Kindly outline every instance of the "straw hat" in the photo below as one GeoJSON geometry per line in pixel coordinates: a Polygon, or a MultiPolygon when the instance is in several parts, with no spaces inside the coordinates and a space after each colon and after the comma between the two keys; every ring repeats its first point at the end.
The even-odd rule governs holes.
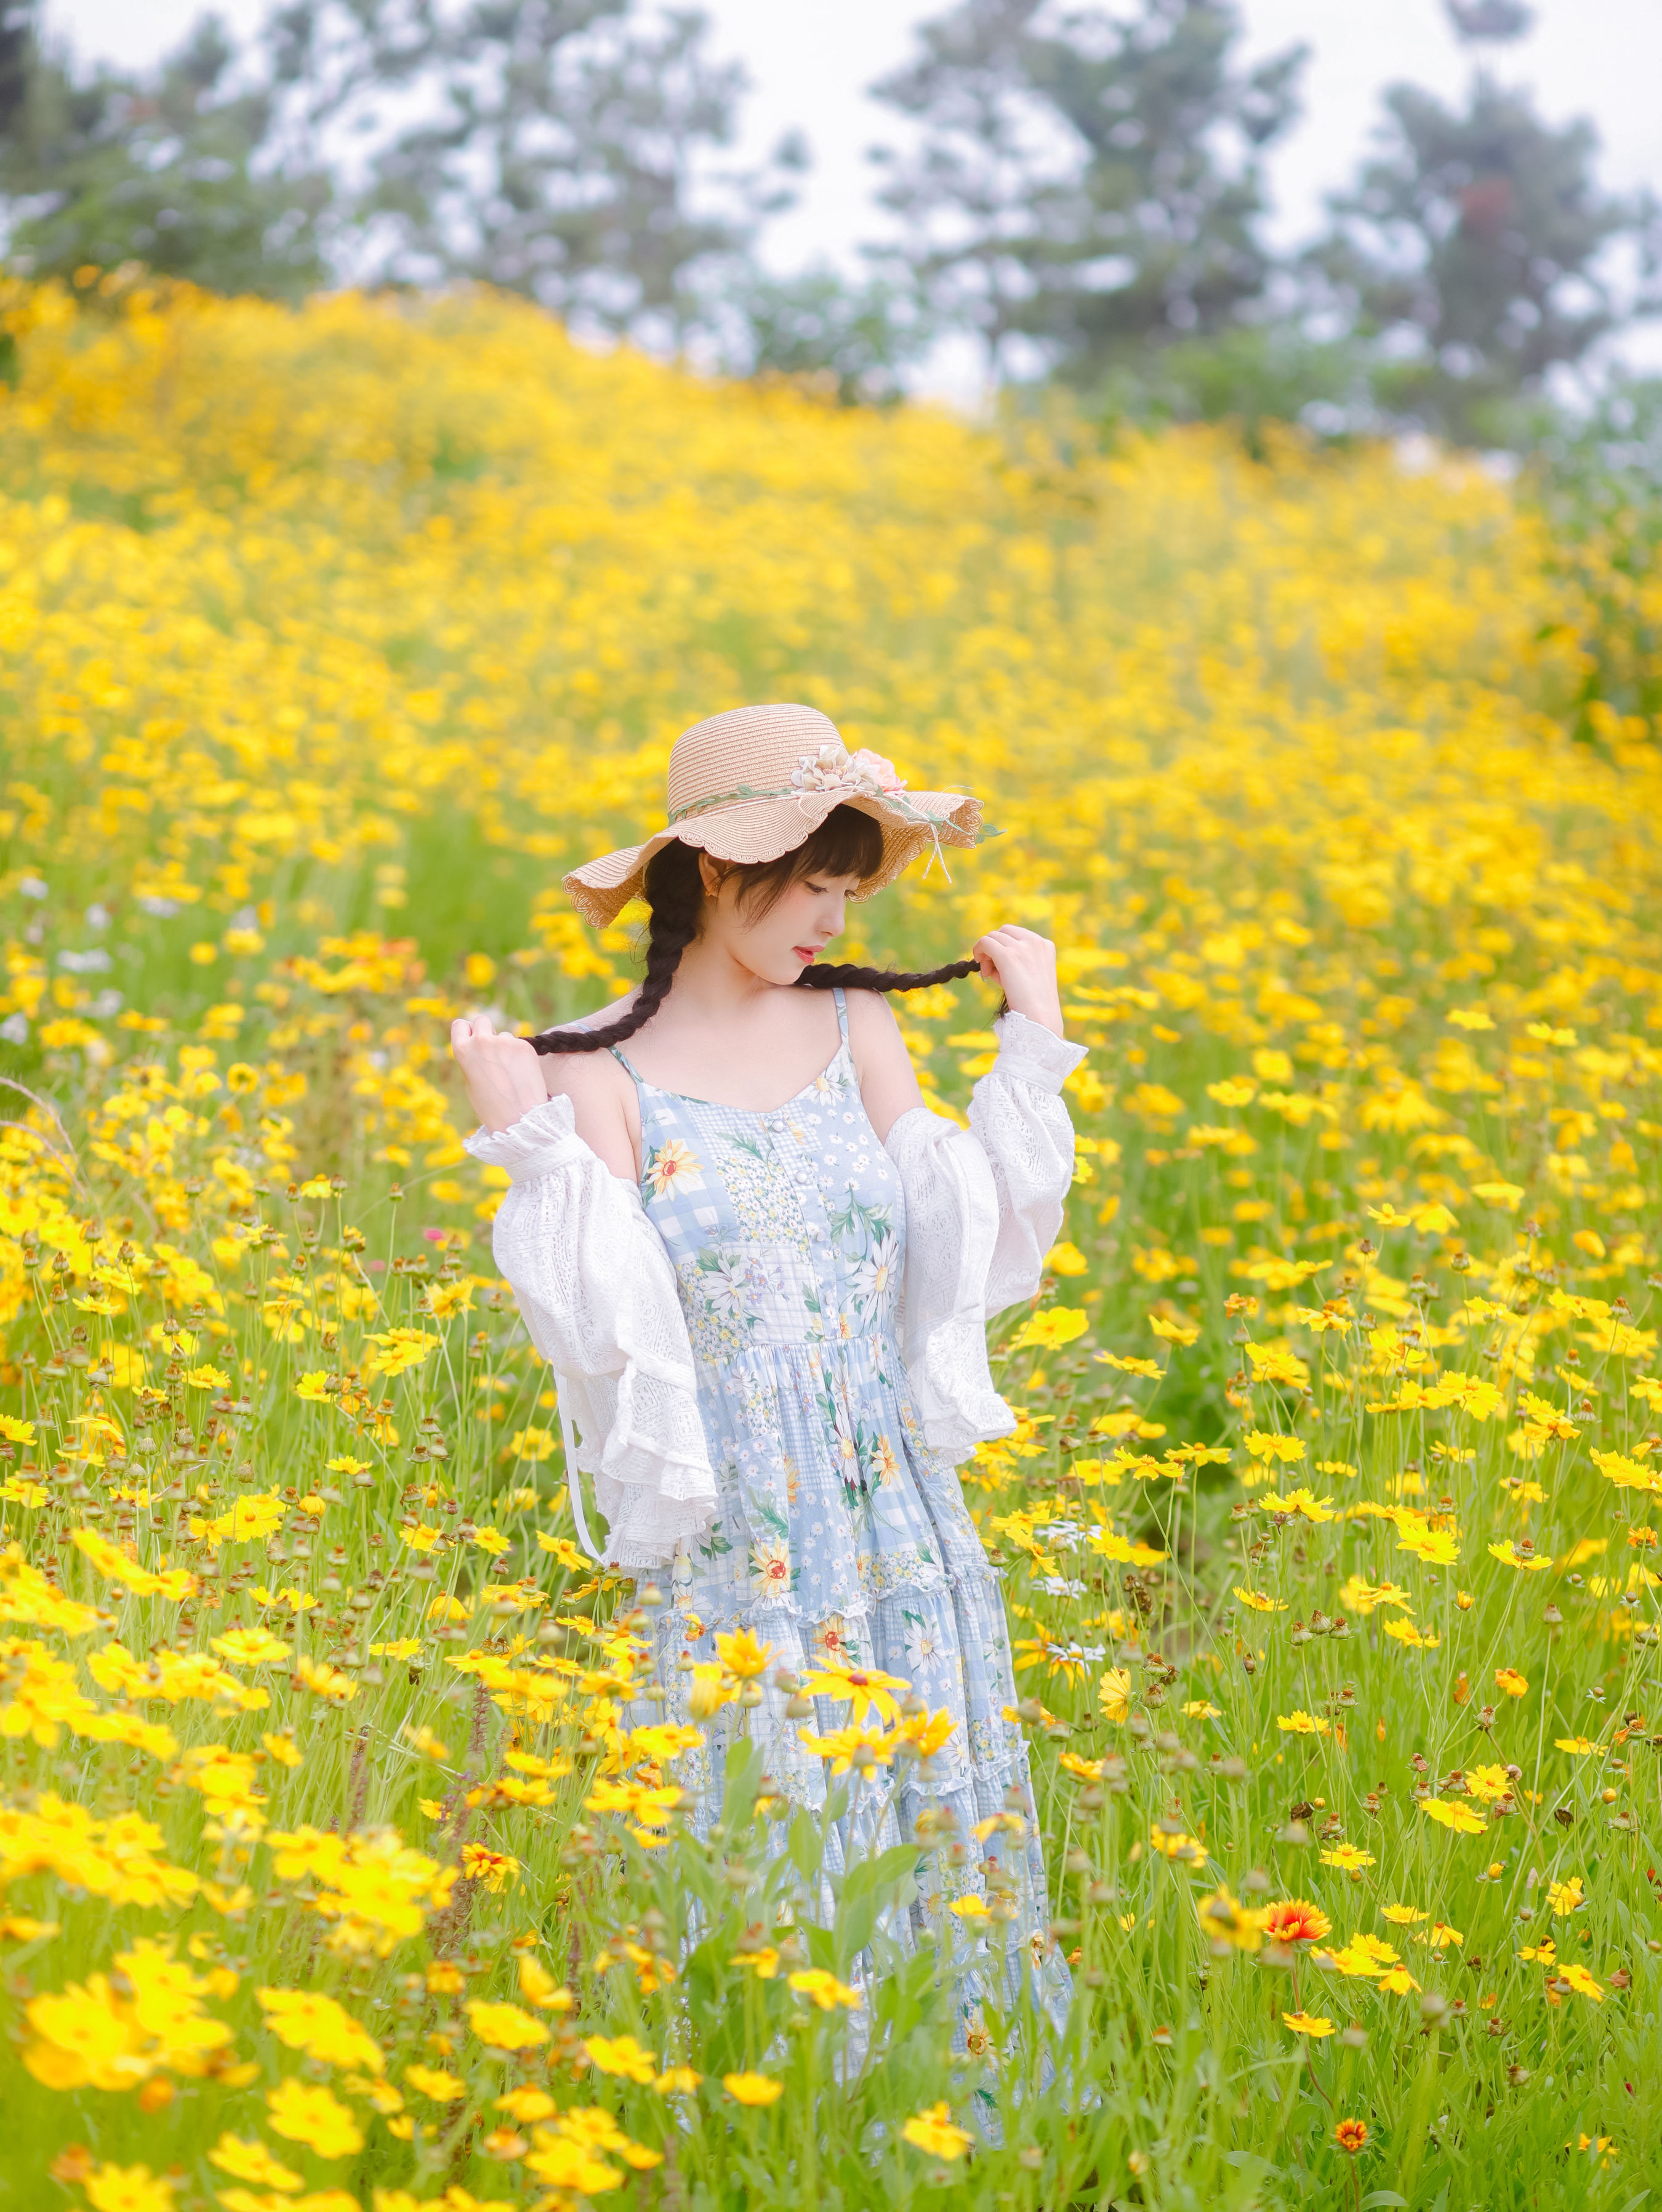
{"type": "Polygon", "coordinates": [[[641,889],[646,865],[661,847],[676,839],[726,860],[748,864],[766,863],[801,845],[839,805],[849,805],[879,822],[884,839],[882,862],[855,894],[864,897],[890,883],[919,852],[977,843],[982,813],[980,800],[961,793],[907,792],[889,762],[867,750],[849,753],[833,721],[818,710],[798,703],[738,708],[713,715],[684,731],[672,747],[668,770],[668,823],[644,842],[604,855],[566,874],[564,885],[579,911],[596,926],[608,924],[641,889]]]}

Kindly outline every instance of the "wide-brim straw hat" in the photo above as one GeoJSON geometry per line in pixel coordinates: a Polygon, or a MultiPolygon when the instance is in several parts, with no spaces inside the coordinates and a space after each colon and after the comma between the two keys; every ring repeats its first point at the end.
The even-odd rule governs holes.
{"type": "Polygon", "coordinates": [[[852,806],[877,821],[884,838],[882,861],[853,895],[866,896],[892,882],[917,855],[948,846],[973,847],[980,838],[982,810],[979,799],[961,793],[907,790],[889,761],[867,750],[849,752],[834,723],[821,711],[802,704],[768,704],[726,710],[692,726],[676,738],[669,760],[666,826],[640,843],[604,855],[566,874],[563,884],[580,914],[596,926],[609,923],[641,890],[646,865],[662,847],[676,839],[729,861],[751,865],[769,862],[803,844],[839,805],[852,806]]]}

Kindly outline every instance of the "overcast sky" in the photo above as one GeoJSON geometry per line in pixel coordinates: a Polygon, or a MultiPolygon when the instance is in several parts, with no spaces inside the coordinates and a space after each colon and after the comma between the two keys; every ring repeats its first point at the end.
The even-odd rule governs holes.
{"type": "MultiPolygon", "coordinates": [[[[793,125],[806,131],[815,160],[799,207],[769,231],[765,258],[782,270],[825,254],[854,266],[856,242],[877,232],[864,149],[895,125],[864,88],[907,56],[915,23],[943,12],[943,0],[921,7],[913,0],[701,0],[720,52],[743,60],[754,86],[744,111],[746,147],[761,151],[793,125]]],[[[1451,35],[1441,0],[1241,0],[1250,56],[1260,57],[1301,40],[1311,46],[1302,120],[1271,159],[1277,234],[1284,243],[1308,234],[1320,217],[1322,192],[1347,180],[1365,149],[1382,86],[1403,78],[1453,96],[1469,76],[1472,62],[1451,35]]],[[[1604,142],[1602,175],[1610,186],[1662,185],[1662,0],[1539,0],[1536,30],[1519,45],[1488,51],[1498,74],[1532,85],[1548,118],[1592,117],[1604,142]]],[[[47,21],[83,55],[141,64],[174,43],[202,9],[191,0],[46,0],[47,21]]],[[[218,12],[246,30],[264,14],[264,0],[221,0],[218,12]]]]}

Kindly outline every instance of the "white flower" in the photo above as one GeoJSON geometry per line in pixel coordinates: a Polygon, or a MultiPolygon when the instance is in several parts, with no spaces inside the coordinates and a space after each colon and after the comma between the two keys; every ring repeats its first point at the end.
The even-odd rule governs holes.
{"type": "Polygon", "coordinates": [[[881,1300],[892,1293],[901,1258],[898,1241],[893,1235],[884,1235],[875,1240],[867,1255],[852,1270],[852,1294],[862,1302],[881,1300]]]}
{"type": "Polygon", "coordinates": [[[890,761],[864,747],[851,756],[842,744],[828,743],[816,752],[801,755],[791,778],[793,789],[804,791],[851,790],[867,796],[893,795],[905,787],[890,761]]]}
{"type": "Polygon", "coordinates": [[[835,1451],[846,1478],[857,1477],[858,1469],[858,1448],[854,1431],[846,1412],[842,1407],[837,1407],[834,1419],[834,1434],[835,1451]]]}
{"type": "Polygon", "coordinates": [[[715,1256],[714,1264],[702,1271],[703,1289],[712,1311],[739,1317],[748,1311],[751,1303],[747,1262],[737,1255],[724,1253],[715,1256]]]}

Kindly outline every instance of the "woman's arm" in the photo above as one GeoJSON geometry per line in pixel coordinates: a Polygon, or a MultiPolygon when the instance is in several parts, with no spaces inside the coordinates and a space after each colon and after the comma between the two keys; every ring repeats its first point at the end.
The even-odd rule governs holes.
{"type": "MultiPolygon", "coordinates": [[[[509,1128],[526,1113],[555,1096],[571,1099],[576,1134],[613,1174],[632,1182],[639,1179],[639,1114],[634,1084],[608,1051],[540,1056],[527,1039],[496,1030],[488,1014],[452,1022],[452,1050],[482,1127],[494,1135],[509,1128]]],[[[604,1019],[613,1019],[628,1007],[628,999],[604,1010],[604,1019]]]]}
{"type": "MultiPolygon", "coordinates": [[[[924,1105],[922,1092],[888,1000],[875,992],[856,991],[849,994],[850,1042],[866,1111],[882,1143],[901,1115],[924,1105]]],[[[980,939],[972,951],[983,976],[1003,988],[1009,1010],[1063,1039],[1063,1022],[1057,981],[1055,946],[1048,940],[1018,925],[1004,925],[980,939]]]]}
{"type": "Polygon", "coordinates": [[[887,999],[874,991],[857,990],[848,993],[849,1042],[864,1107],[880,1142],[886,1141],[890,1128],[901,1115],[924,1105],[922,1094],[910,1057],[887,999]]]}
{"type": "Polygon", "coordinates": [[[1066,1079],[1085,1057],[1085,1049],[1013,1008],[994,1025],[1000,1044],[995,1065],[975,1084],[968,1109],[969,1127],[989,1163],[998,1200],[998,1231],[983,1296],[988,1317],[1037,1293],[1046,1254],[1060,1232],[1074,1166],[1074,1131],[1060,1092],[1066,1079]]]}
{"type": "Polygon", "coordinates": [[[572,1100],[545,1096],[501,1131],[476,1133],[464,1141],[474,1158],[504,1169],[512,1179],[492,1231],[495,1263],[512,1286],[532,1340],[555,1369],[557,1387],[581,1434],[578,1456],[610,1525],[606,1559],[625,1566],[664,1563],[681,1540],[707,1526],[715,1510],[715,1487],[698,1407],[692,1354],[668,1253],[644,1213],[634,1180],[613,1175],[576,1132],[572,1100]]]}
{"type": "Polygon", "coordinates": [[[967,1129],[925,1109],[893,1018],[858,994],[870,1046],[870,1077],[862,1066],[863,1096],[900,1175],[906,1200],[907,1245],[899,1323],[902,1352],[928,1442],[961,1459],[980,1442],[1010,1432],[1012,1416],[992,1386],[984,1325],[990,1316],[1037,1291],[1045,1255],[1059,1230],[1073,1163],[1072,1129],[1059,1093],[1062,1082],[1085,1054],[1063,1037],[1052,946],[1027,931],[998,931],[977,945],[977,958],[991,963],[1012,1003],[994,1025],[999,1048],[995,1066],[974,1085],[967,1129]]]}

